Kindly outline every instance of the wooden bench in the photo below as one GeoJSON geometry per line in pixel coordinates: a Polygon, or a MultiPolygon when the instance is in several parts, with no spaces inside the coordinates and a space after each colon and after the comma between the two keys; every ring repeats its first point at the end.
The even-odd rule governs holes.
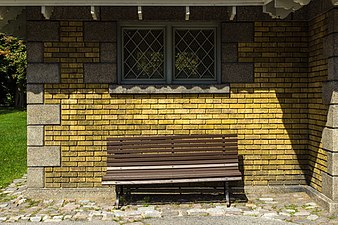
{"type": "Polygon", "coordinates": [[[116,185],[116,206],[119,207],[120,197],[123,193],[123,185],[163,184],[178,183],[207,182],[211,182],[220,181],[224,182],[224,192],[228,207],[230,203],[229,188],[228,181],[238,181],[242,179],[242,175],[238,167],[238,156],[237,135],[178,135],[176,136],[146,136],[130,137],[112,138],[108,139],[107,172],[102,181],[102,185],[116,185]]]}

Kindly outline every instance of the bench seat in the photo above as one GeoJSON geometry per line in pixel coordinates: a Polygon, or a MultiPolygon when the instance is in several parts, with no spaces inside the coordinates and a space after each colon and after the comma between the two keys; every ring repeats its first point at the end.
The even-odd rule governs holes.
{"type": "MultiPolygon", "coordinates": [[[[242,175],[238,167],[238,158],[237,135],[178,135],[176,136],[152,136],[130,137],[114,138],[108,139],[107,173],[102,180],[102,185],[116,185],[117,195],[117,206],[119,206],[119,197],[122,193],[122,189],[123,185],[149,184],[193,183],[198,182],[211,182],[222,181],[226,183],[230,181],[238,181],[242,179],[242,175]]],[[[228,204],[230,204],[228,190],[225,190],[228,204]]]]}

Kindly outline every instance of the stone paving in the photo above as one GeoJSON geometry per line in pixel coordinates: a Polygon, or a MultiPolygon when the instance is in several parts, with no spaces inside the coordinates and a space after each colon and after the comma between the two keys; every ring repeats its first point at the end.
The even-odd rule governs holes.
{"type": "Polygon", "coordinates": [[[0,224],[3,222],[49,222],[72,221],[91,221],[95,220],[110,221],[114,224],[118,224],[141,225],[146,224],[145,219],[162,217],[205,216],[245,216],[260,217],[275,220],[291,222],[298,224],[338,224],[338,214],[330,214],[311,200],[305,192],[281,193],[276,194],[270,193],[260,194],[258,193],[246,195],[247,201],[236,200],[229,209],[221,198],[204,198],[200,196],[194,198],[183,199],[181,194],[174,198],[174,200],[165,201],[153,199],[148,196],[135,200],[118,210],[114,208],[113,203],[109,205],[86,200],[61,199],[56,201],[47,199],[40,201],[25,198],[26,184],[26,176],[16,180],[5,189],[0,190],[0,224]]]}

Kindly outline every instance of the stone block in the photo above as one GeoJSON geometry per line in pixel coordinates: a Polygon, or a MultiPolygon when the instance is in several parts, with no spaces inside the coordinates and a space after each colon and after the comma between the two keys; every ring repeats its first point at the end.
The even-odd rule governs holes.
{"type": "Polygon", "coordinates": [[[117,32],[116,23],[114,22],[104,22],[101,21],[97,22],[85,22],[84,25],[84,40],[87,41],[109,42],[116,42],[116,34],[117,36],[116,30],[117,32]]]}
{"type": "Polygon", "coordinates": [[[236,21],[271,21],[271,17],[268,14],[264,13],[263,14],[262,6],[243,6],[241,7],[237,7],[236,21]]]}
{"type": "Polygon", "coordinates": [[[44,186],[44,168],[42,167],[28,167],[27,170],[27,187],[30,188],[43,188],[44,186]]]}
{"type": "MultiPolygon", "coordinates": [[[[91,10],[90,6],[64,6],[62,7],[54,7],[54,10],[51,16],[51,19],[54,20],[92,20],[91,11],[89,10],[91,10]]],[[[97,7],[98,11],[100,7],[97,7]]]]}
{"type": "Polygon", "coordinates": [[[338,130],[338,105],[330,105],[329,108],[328,113],[326,126],[330,128],[337,128],[338,130]]]}
{"type": "Polygon", "coordinates": [[[43,146],[44,142],[44,127],[42,126],[27,126],[27,145],[30,146],[43,146]]]}
{"type": "Polygon", "coordinates": [[[30,167],[44,167],[57,166],[61,166],[61,150],[60,146],[46,146],[42,147],[28,147],[27,152],[27,166],[30,167]]]}
{"type": "Polygon", "coordinates": [[[338,177],[332,176],[326,173],[323,173],[322,176],[322,190],[323,194],[329,198],[334,201],[338,201],[338,177]]]}
{"type": "Polygon", "coordinates": [[[328,59],[328,80],[331,81],[338,81],[338,56],[334,57],[332,57],[328,59]]]}
{"type": "Polygon", "coordinates": [[[233,62],[238,62],[238,44],[236,43],[223,43],[222,46],[222,62],[226,63],[233,62]]]}
{"type": "Polygon", "coordinates": [[[44,47],[42,42],[28,42],[27,45],[27,61],[30,62],[37,62],[42,63],[44,59],[44,47]]]}
{"type": "Polygon", "coordinates": [[[32,20],[44,20],[44,18],[41,12],[41,5],[40,7],[38,6],[27,6],[25,7],[26,9],[26,17],[27,21],[32,20]]]}
{"type": "Polygon", "coordinates": [[[28,64],[27,73],[27,83],[36,83],[40,84],[47,83],[60,83],[60,71],[59,64],[53,63],[53,64],[33,63],[35,64],[32,63],[28,64]]]}
{"type": "Polygon", "coordinates": [[[30,125],[46,125],[53,124],[57,125],[60,124],[61,118],[61,110],[59,105],[28,105],[27,108],[27,124],[30,125]]]}
{"type": "Polygon", "coordinates": [[[241,23],[235,22],[237,23],[231,22],[233,23],[222,23],[222,33],[221,31],[222,37],[222,42],[230,43],[237,42],[253,42],[254,38],[254,27],[253,23],[249,22],[241,23]]]}
{"type": "Polygon", "coordinates": [[[49,21],[28,21],[27,24],[27,39],[30,43],[30,41],[36,42],[53,41],[59,41],[59,22],[49,21]]]}
{"type": "Polygon", "coordinates": [[[30,104],[43,104],[44,100],[44,88],[42,84],[27,84],[27,103],[30,104]]]}
{"type": "Polygon", "coordinates": [[[101,43],[100,48],[100,58],[101,62],[106,63],[115,63],[116,61],[116,53],[117,55],[116,47],[117,49],[116,43],[101,43]]]}
{"type": "Polygon", "coordinates": [[[252,63],[223,63],[222,66],[222,83],[249,83],[254,82],[254,67],[252,63]]]}
{"type": "Polygon", "coordinates": [[[325,127],[322,133],[322,144],[323,148],[329,151],[336,153],[338,153],[338,129],[333,129],[325,127]]]}
{"type": "Polygon", "coordinates": [[[329,152],[327,153],[328,159],[328,173],[332,175],[333,176],[338,176],[338,153],[333,153],[329,152]]]}
{"type": "Polygon", "coordinates": [[[338,56],[338,33],[333,33],[323,38],[323,53],[325,57],[329,57],[338,56]]]}
{"type": "Polygon", "coordinates": [[[117,80],[116,64],[111,64],[113,63],[107,64],[100,64],[95,63],[91,64],[85,64],[84,67],[84,82],[87,83],[115,83],[117,80]]]}
{"type": "Polygon", "coordinates": [[[327,105],[332,104],[338,104],[338,81],[330,81],[328,82],[323,82],[322,87],[322,91],[323,103],[327,105]]]}
{"type": "Polygon", "coordinates": [[[110,21],[129,20],[138,20],[138,18],[137,7],[123,6],[116,7],[114,6],[104,6],[106,7],[101,7],[100,12],[102,21],[110,21]]]}
{"type": "Polygon", "coordinates": [[[331,33],[338,33],[338,9],[336,8],[335,8],[330,11],[328,17],[329,15],[328,20],[328,31],[329,35],[331,33]]]}

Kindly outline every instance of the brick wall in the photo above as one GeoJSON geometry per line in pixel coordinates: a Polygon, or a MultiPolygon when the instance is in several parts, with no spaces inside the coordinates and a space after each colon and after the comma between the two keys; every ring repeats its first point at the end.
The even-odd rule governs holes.
{"type": "Polygon", "coordinates": [[[328,109],[327,105],[323,105],[322,88],[322,83],[327,80],[327,58],[324,57],[323,52],[323,48],[324,38],[327,34],[328,24],[328,17],[326,13],[313,19],[309,23],[309,89],[308,100],[309,98],[308,106],[309,110],[308,114],[309,120],[309,159],[309,173],[307,177],[311,186],[321,191],[322,177],[322,172],[327,172],[327,157],[326,150],[323,149],[322,143],[322,133],[326,124],[328,109]]]}
{"type": "MultiPolygon", "coordinates": [[[[317,116],[316,106],[308,108],[308,48],[308,22],[255,22],[254,27],[254,42],[242,42],[238,44],[238,59],[240,63],[254,63],[254,82],[245,84],[231,84],[231,93],[219,95],[215,94],[129,95],[109,95],[107,83],[102,84],[85,82],[85,63],[99,63],[102,43],[84,40],[84,22],[62,21],[60,25],[60,37],[58,41],[44,41],[44,62],[60,64],[60,83],[44,84],[44,104],[61,105],[61,120],[59,124],[44,125],[44,146],[61,146],[61,166],[44,167],[45,174],[44,181],[46,187],[101,187],[101,178],[105,172],[106,162],[106,137],[136,135],[236,133],[239,138],[239,153],[242,159],[245,183],[247,185],[306,184],[305,175],[310,176],[308,164],[309,154],[309,135],[316,139],[314,133],[317,128],[312,128],[311,115],[317,116]],[[313,110],[312,114],[308,116],[309,110],[313,110]]],[[[315,163],[313,177],[309,177],[316,188],[320,188],[320,179],[318,170],[325,170],[325,156],[318,160],[312,155],[317,149],[311,148],[311,162],[315,163]]]]}

